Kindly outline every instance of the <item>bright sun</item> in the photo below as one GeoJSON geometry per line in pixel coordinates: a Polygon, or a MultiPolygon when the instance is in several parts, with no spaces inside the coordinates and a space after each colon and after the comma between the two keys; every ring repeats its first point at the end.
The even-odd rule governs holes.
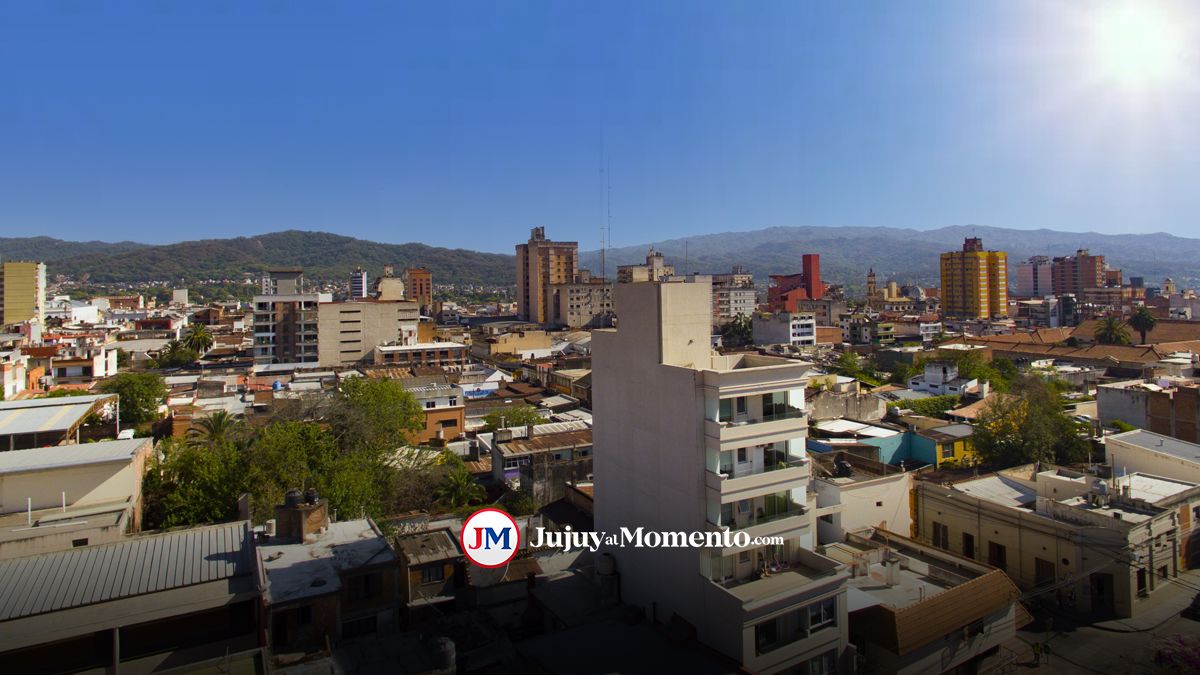
{"type": "Polygon", "coordinates": [[[1096,59],[1102,76],[1124,86],[1140,87],[1166,83],[1182,76],[1186,40],[1182,30],[1159,3],[1141,1],[1107,8],[1095,17],[1093,44],[1096,59]]]}

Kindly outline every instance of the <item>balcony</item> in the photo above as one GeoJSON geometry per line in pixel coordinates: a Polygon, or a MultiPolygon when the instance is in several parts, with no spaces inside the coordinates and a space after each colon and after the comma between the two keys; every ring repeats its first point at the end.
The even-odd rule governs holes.
{"type": "Polygon", "coordinates": [[[719,494],[721,503],[742,499],[749,499],[763,494],[788,488],[808,481],[811,476],[811,461],[806,458],[790,458],[783,461],[767,464],[761,472],[732,476],[732,468],[724,468],[721,472],[705,471],[706,488],[719,494]]]}
{"type": "Polygon", "coordinates": [[[775,412],[755,417],[742,417],[729,421],[705,420],[705,433],[707,437],[719,442],[723,447],[728,445],[737,446],[770,442],[766,439],[771,436],[785,435],[791,437],[806,434],[808,424],[807,413],[804,409],[787,406],[775,412]]]}

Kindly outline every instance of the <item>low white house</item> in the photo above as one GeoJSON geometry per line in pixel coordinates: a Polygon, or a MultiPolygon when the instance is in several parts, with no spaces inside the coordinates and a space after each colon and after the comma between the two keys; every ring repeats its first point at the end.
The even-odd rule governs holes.
{"type": "Polygon", "coordinates": [[[976,388],[980,382],[976,379],[959,377],[958,366],[952,362],[936,361],[925,364],[923,375],[912,377],[908,383],[908,388],[914,391],[925,392],[935,395],[960,395],[976,388]]]}

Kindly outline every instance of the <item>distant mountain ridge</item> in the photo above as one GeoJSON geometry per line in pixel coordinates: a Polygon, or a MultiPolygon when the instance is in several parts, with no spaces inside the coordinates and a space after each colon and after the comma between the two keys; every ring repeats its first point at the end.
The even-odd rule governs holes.
{"type": "Polygon", "coordinates": [[[188,241],[164,245],[146,245],[130,243],[70,242],[45,237],[0,239],[0,255],[5,259],[35,259],[47,261],[49,275],[64,274],[77,279],[86,274],[93,283],[156,281],[172,282],[214,279],[237,279],[246,274],[259,275],[271,266],[303,266],[307,277],[314,279],[347,279],[356,266],[361,265],[372,278],[380,276],[384,264],[395,264],[398,275],[407,266],[424,266],[430,268],[436,284],[475,284],[493,286],[512,285],[515,275],[514,256],[457,249],[438,248],[416,243],[384,244],[328,233],[292,230],[248,237],[188,241]]]}
{"type": "MultiPolygon", "coordinates": [[[[1144,276],[1147,284],[1156,285],[1167,275],[1188,286],[1200,282],[1200,240],[1161,233],[1126,235],[1068,232],[1044,229],[1022,230],[982,226],[955,226],[926,230],[879,227],[775,227],[745,232],[731,232],[654,242],[609,250],[605,259],[610,277],[618,265],[642,263],[650,246],[661,252],[680,273],[715,273],[728,271],[733,265],[742,265],[762,280],[768,275],[799,272],[802,253],[820,253],[823,279],[853,287],[863,287],[868,269],[874,269],[881,284],[889,280],[935,285],[939,282],[939,257],[942,252],[960,249],[965,237],[982,237],[985,248],[1009,252],[1010,273],[1015,284],[1016,265],[1034,255],[1060,256],[1073,254],[1077,249],[1087,248],[1095,255],[1104,255],[1111,266],[1123,269],[1125,276],[1144,276]]],[[[581,265],[599,272],[599,251],[581,252],[581,265]]]]}

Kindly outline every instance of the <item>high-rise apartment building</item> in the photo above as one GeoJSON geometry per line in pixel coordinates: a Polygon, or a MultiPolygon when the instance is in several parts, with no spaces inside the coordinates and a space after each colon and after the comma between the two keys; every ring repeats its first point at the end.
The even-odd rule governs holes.
{"type": "Polygon", "coordinates": [[[698,639],[753,672],[776,672],[789,668],[808,668],[797,672],[834,672],[847,650],[846,569],[813,551],[815,498],[807,490],[812,471],[806,450],[807,422],[804,393],[812,364],[754,354],[716,355],[710,347],[711,291],[707,283],[619,283],[613,292],[620,311],[619,329],[593,331],[595,523],[597,530],[687,533],[782,537],[783,544],[760,546],[708,542],[701,548],[611,548],[623,600],[664,621],[676,614],[695,628],[698,639]]]}
{"type": "Polygon", "coordinates": [[[351,299],[359,299],[368,297],[368,275],[359,265],[351,275],[350,280],[350,292],[349,294],[351,299]]]}
{"type": "Polygon", "coordinates": [[[611,327],[614,314],[612,295],[613,286],[605,279],[592,277],[588,270],[580,270],[573,283],[554,285],[555,306],[552,323],[573,329],[611,327]]]}
{"type": "Polygon", "coordinates": [[[7,261],[2,263],[0,274],[0,317],[5,325],[16,324],[28,321],[35,321],[40,325],[44,323],[46,304],[46,266],[43,262],[29,261],[7,261]]]}
{"type": "Polygon", "coordinates": [[[1007,316],[1008,279],[1007,274],[1007,252],[984,250],[981,238],[965,238],[962,250],[943,253],[940,260],[942,312],[945,316],[962,319],[990,319],[1007,316]]]}
{"type": "Polygon", "coordinates": [[[433,307],[433,288],[431,271],[424,267],[406,268],[403,275],[405,294],[406,299],[417,303],[419,307],[424,308],[433,307]]]}
{"type": "Polygon", "coordinates": [[[263,288],[271,291],[254,297],[254,356],[258,363],[317,363],[319,359],[318,344],[318,303],[333,301],[330,293],[304,293],[302,270],[295,268],[270,270],[263,281],[263,288]]]}
{"type": "Polygon", "coordinates": [[[1092,256],[1088,249],[1079,249],[1074,256],[1055,257],[1051,264],[1051,276],[1054,295],[1060,295],[1069,293],[1081,296],[1084,290],[1104,287],[1106,284],[1104,256],[1092,256]]]}
{"type": "Polygon", "coordinates": [[[1030,298],[1041,298],[1054,294],[1054,290],[1052,278],[1052,264],[1048,256],[1034,256],[1017,266],[1016,296],[1030,298]]]}
{"type": "Polygon", "coordinates": [[[630,283],[659,281],[675,275],[675,270],[674,266],[666,264],[662,253],[651,248],[647,255],[645,265],[623,265],[618,267],[617,274],[617,283],[630,283]]]}
{"type": "Polygon", "coordinates": [[[529,242],[516,245],[517,297],[518,315],[521,320],[538,323],[552,323],[554,319],[554,285],[572,283],[578,271],[578,242],[556,242],[545,239],[545,227],[532,228],[529,242]]]}

